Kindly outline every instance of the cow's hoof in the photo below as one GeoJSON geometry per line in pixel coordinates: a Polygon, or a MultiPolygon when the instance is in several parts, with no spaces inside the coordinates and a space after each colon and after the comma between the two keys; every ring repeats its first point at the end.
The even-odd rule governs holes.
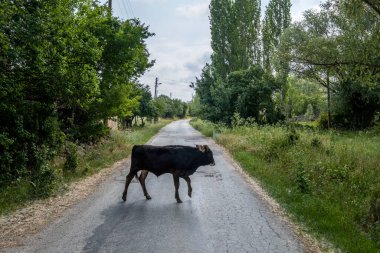
{"type": "Polygon", "coordinates": [[[190,192],[188,192],[188,196],[191,198],[192,197],[192,193],[190,192]]]}
{"type": "Polygon", "coordinates": [[[150,200],[151,198],[150,194],[149,196],[148,194],[146,197],[147,200],[150,200]]]}
{"type": "Polygon", "coordinates": [[[127,196],[123,195],[122,198],[122,199],[125,203],[126,200],[126,197],[127,196]]]}
{"type": "Polygon", "coordinates": [[[182,200],[181,199],[177,199],[177,203],[182,203],[182,200]]]}

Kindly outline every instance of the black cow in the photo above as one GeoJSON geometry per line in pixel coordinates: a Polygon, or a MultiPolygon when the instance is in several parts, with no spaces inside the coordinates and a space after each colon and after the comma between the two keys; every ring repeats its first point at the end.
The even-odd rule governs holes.
{"type": "Polygon", "coordinates": [[[126,178],[125,187],[122,198],[126,202],[128,188],[129,184],[135,175],[137,179],[137,172],[142,170],[139,179],[141,185],[146,199],[151,199],[151,198],[146,189],[145,182],[148,172],[152,172],[157,176],[167,173],[173,174],[175,189],[175,197],[178,203],[182,202],[178,195],[179,181],[179,177],[183,178],[187,183],[188,187],[188,194],[190,198],[192,192],[190,176],[201,166],[208,165],[214,166],[215,164],[212,152],[207,145],[196,145],[196,147],[182,146],[178,145],[162,146],[140,145],[135,145],[132,150],[131,165],[130,171],[126,178]]]}

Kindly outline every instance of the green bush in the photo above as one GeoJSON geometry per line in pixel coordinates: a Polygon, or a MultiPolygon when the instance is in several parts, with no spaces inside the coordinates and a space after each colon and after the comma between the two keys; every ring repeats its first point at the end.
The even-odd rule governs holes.
{"type": "Polygon", "coordinates": [[[316,137],[313,137],[311,141],[311,146],[314,147],[321,147],[322,145],[322,143],[320,139],[316,137]]]}
{"type": "Polygon", "coordinates": [[[65,153],[65,162],[63,166],[63,170],[65,173],[70,172],[75,172],[78,165],[78,148],[76,144],[71,142],[67,142],[69,143],[66,143],[65,150],[64,155],[65,153]]]}
{"type": "Polygon", "coordinates": [[[321,129],[328,129],[328,114],[326,113],[321,113],[319,118],[318,120],[318,124],[321,129]]]}
{"type": "Polygon", "coordinates": [[[297,188],[301,193],[308,193],[310,192],[310,188],[308,182],[305,170],[303,166],[301,166],[297,169],[296,173],[296,177],[295,180],[297,188]]]}
{"type": "Polygon", "coordinates": [[[32,183],[33,187],[31,188],[32,190],[32,196],[33,196],[37,198],[43,197],[42,198],[50,196],[54,189],[56,185],[56,176],[52,167],[47,164],[45,164],[45,165],[41,167],[39,174],[34,177],[32,183]]]}
{"type": "Polygon", "coordinates": [[[299,134],[297,133],[295,128],[293,124],[291,124],[289,128],[289,131],[287,135],[287,144],[292,145],[293,145],[297,142],[299,138],[299,134]]]}

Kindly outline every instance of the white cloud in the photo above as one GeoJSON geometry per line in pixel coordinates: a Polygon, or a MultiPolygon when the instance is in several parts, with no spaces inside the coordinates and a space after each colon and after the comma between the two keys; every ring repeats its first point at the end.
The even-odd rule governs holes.
{"type": "Polygon", "coordinates": [[[189,86],[190,82],[194,81],[196,76],[199,76],[203,67],[208,60],[211,53],[211,49],[208,40],[207,40],[192,44],[185,44],[181,42],[173,42],[161,37],[156,42],[150,44],[149,49],[153,59],[157,59],[156,63],[153,68],[140,79],[141,83],[150,85],[152,91],[155,78],[157,76],[162,84],[159,87],[159,95],[162,94],[169,96],[171,92],[173,98],[179,98],[185,101],[190,101],[193,91],[189,86]]]}
{"type": "Polygon", "coordinates": [[[176,15],[180,16],[181,17],[190,18],[206,16],[208,15],[209,7],[209,5],[206,1],[205,3],[201,3],[185,5],[180,6],[176,8],[176,15]]]}
{"type": "Polygon", "coordinates": [[[319,6],[322,1],[320,0],[312,0],[308,1],[300,0],[293,0],[292,3],[291,11],[292,21],[301,21],[303,18],[303,13],[307,10],[308,10],[312,9],[317,11],[320,10],[320,6],[319,6]]]}

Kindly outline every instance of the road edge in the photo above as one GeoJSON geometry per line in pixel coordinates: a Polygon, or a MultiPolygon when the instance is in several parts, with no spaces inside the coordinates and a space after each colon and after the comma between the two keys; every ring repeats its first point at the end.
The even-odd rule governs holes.
{"type": "MultiPolygon", "coordinates": [[[[25,239],[42,231],[47,225],[64,216],[67,211],[85,199],[96,193],[96,189],[101,189],[102,185],[117,172],[122,170],[122,168],[129,167],[130,161],[130,154],[128,156],[114,163],[110,166],[102,169],[98,172],[81,180],[72,183],[68,186],[68,190],[61,194],[44,199],[32,201],[29,205],[13,212],[9,214],[0,216],[0,252],[3,252],[5,249],[24,246],[25,239]]],[[[164,126],[153,136],[145,143],[147,144],[152,143],[158,134],[167,126],[173,122],[171,122],[164,126]]]]}
{"type": "Polygon", "coordinates": [[[194,130],[198,132],[214,145],[218,147],[233,166],[238,173],[240,174],[263,204],[268,207],[271,212],[277,214],[281,221],[290,228],[303,245],[305,249],[305,253],[323,253],[322,247],[322,243],[308,233],[305,228],[301,225],[294,222],[289,215],[285,210],[275,199],[271,197],[256,179],[248,174],[241,166],[232,156],[227,149],[220,145],[212,138],[204,135],[192,126],[189,124],[194,130]]]}

